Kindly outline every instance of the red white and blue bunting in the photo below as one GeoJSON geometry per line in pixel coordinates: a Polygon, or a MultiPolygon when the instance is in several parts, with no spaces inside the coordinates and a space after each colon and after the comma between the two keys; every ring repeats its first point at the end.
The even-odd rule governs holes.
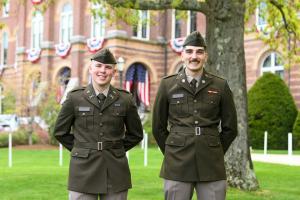
{"type": "Polygon", "coordinates": [[[185,37],[181,37],[183,38],[175,38],[170,40],[170,45],[173,50],[177,53],[181,53],[183,49],[183,44],[185,40],[185,37]]]}
{"type": "Polygon", "coordinates": [[[87,46],[89,51],[93,53],[97,52],[99,50],[103,47],[104,39],[103,37],[100,38],[96,38],[95,37],[87,39],[87,46]]]}
{"type": "Polygon", "coordinates": [[[34,5],[38,5],[38,4],[42,3],[43,0],[31,0],[31,1],[34,5]]]}
{"type": "Polygon", "coordinates": [[[34,63],[35,62],[40,58],[41,50],[42,49],[36,48],[30,48],[32,49],[28,49],[26,52],[27,54],[27,58],[29,61],[34,63]]]}
{"type": "Polygon", "coordinates": [[[68,55],[71,48],[71,44],[69,43],[60,43],[55,45],[56,53],[59,56],[63,58],[64,58],[68,55]]]}

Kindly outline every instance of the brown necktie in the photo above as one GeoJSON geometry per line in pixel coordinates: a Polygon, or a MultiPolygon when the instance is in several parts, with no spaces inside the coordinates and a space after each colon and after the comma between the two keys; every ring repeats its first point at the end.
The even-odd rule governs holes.
{"type": "Polygon", "coordinates": [[[106,97],[103,93],[99,93],[97,97],[101,108],[102,106],[103,105],[106,98],[106,97]]]}
{"type": "Polygon", "coordinates": [[[196,91],[197,80],[196,79],[192,79],[192,81],[190,83],[192,89],[195,94],[196,91]]]}

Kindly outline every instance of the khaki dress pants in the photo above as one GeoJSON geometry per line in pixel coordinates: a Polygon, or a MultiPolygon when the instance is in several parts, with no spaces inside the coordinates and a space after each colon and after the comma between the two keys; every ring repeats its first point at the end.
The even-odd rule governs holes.
{"type": "Polygon", "coordinates": [[[196,190],[197,198],[199,200],[225,200],[226,198],[226,192],[227,184],[226,180],[215,181],[211,182],[183,182],[164,179],[164,184],[165,200],[191,200],[192,198],[194,189],[196,190]]]}

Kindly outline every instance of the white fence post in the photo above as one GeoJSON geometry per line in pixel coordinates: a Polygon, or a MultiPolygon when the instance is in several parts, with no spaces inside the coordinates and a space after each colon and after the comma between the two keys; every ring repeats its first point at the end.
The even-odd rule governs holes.
{"type": "Polygon", "coordinates": [[[129,163],[129,150],[128,152],[127,150],[126,155],[128,161],[129,163]]]}
{"type": "Polygon", "coordinates": [[[8,167],[12,167],[12,134],[13,133],[9,132],[8,145],[8,167]]]}
{"type": "Polygon", "coordinates": [[[147,166],[148,162],[148,134],[146,133],[144,133],[144,140],[143,138],[144,142],[144,166],[147,166]]]}
{"type": "Polygon", "coordinates": [[[288,155],[291,156],[292,156],[292,133],[288,133],[288,155]]]}
{"type": "Polygon", "coordinates": [[[264,155],[267,155],[267,139],[268,141],[267,135],[268,137],[268,133],[266,130],[264,133],[264,155]]]}
{"type": "Polygon", "coordinates": [[[63,164],[63,147],[61,143],[59,143],[59,166],[62,166],[63,164]]]}

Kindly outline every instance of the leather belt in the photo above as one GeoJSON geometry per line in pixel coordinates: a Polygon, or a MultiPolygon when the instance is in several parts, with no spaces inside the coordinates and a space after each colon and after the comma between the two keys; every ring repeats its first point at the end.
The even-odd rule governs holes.
{"type": "Polygon", "coordinates": [[[180,133],[191,135],[197,135],[197,136],[201,135],[212,134],[209,132],[211,132],[210,130],[216,129],[218,128],[213,126],[211,127],[202,127],[198,126],[194,127],[185,127],[177,126],[173,126],[172,128],[171,126],[170,132],[173,133],[179,132],[180,133]]]}
{"type": "Polygon", "coordinates": [[[118,149],[123,147],[123,143],[122,140],[118,140],[116,141],[103,141],[90,143],[86,142],[75,142],[74,146],[80,148],[84,148],[96,150],[100,151],[108,149],[118,149]]]}

